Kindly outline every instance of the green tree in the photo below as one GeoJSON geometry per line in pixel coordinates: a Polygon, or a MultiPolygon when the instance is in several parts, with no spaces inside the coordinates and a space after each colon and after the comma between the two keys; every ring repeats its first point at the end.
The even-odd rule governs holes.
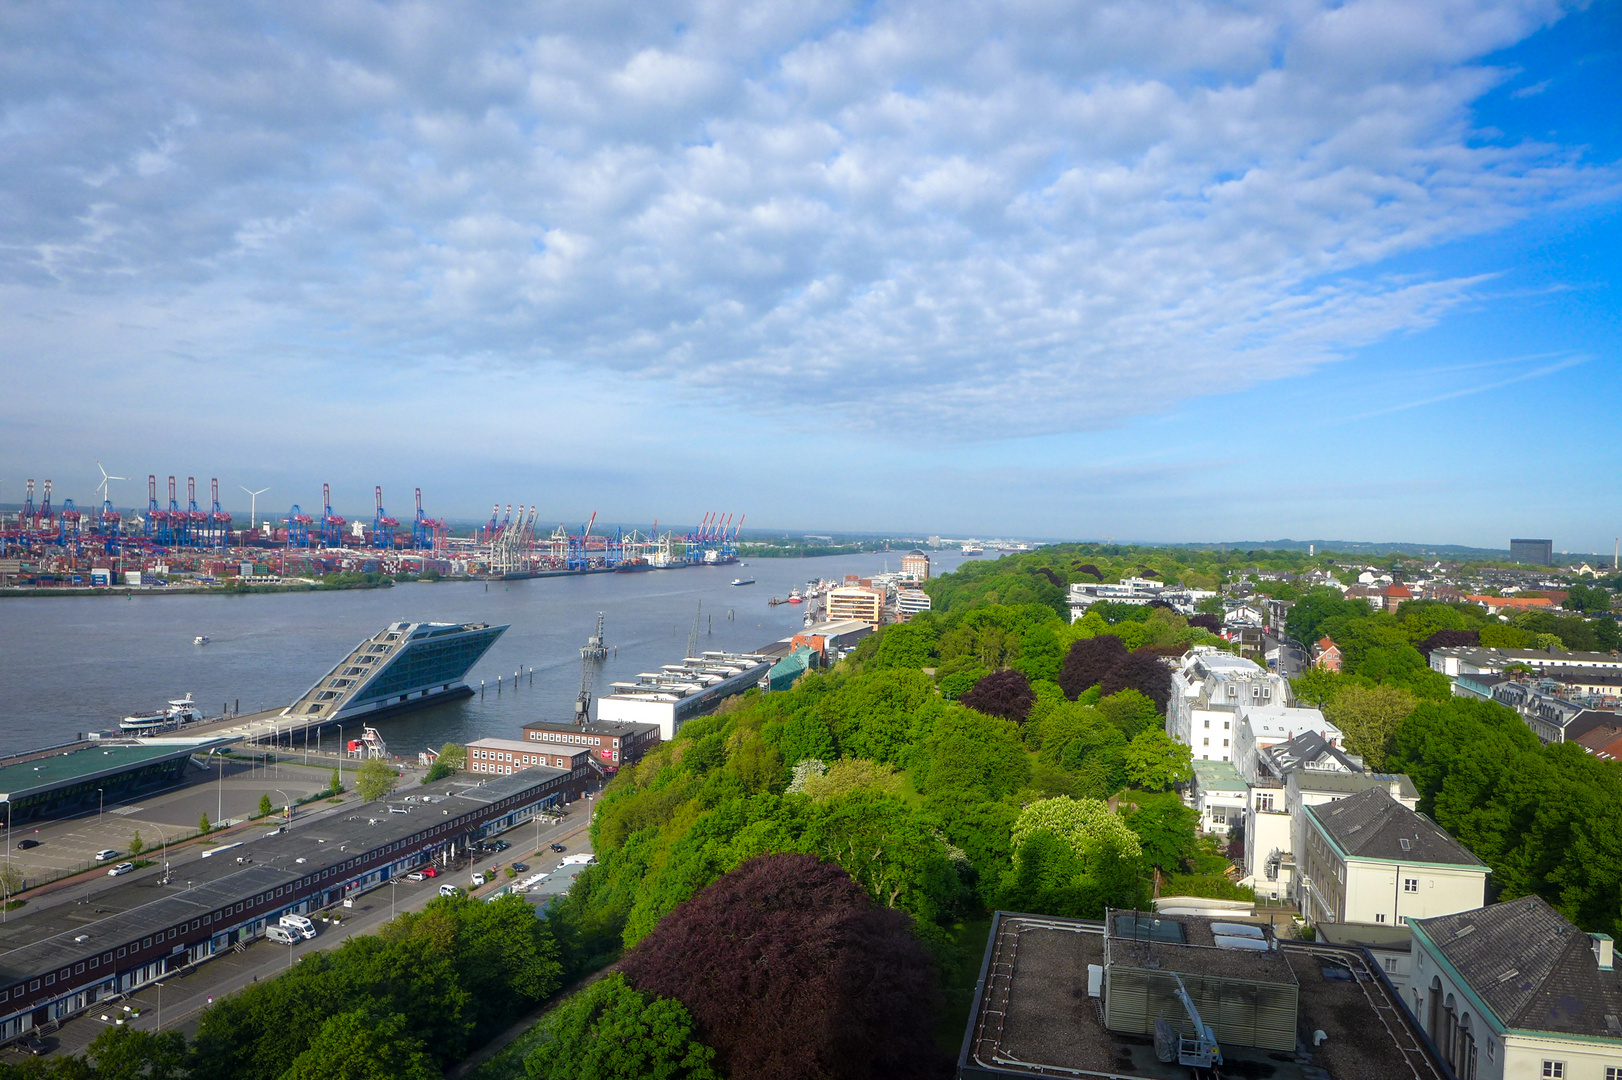
{"type": "Polygon", "coordinates": [[[1363,757],[1368,768],[1375,771],[1385,770],[1392,743],[1400,723],[1414,711],[1416,698],[1403,689],[1381,685],[1373,686],[1347,685],[1340,690],[1324,709],[1325,717],[1343,732],[1348,751],[1363,757]]]}
{"type": "Polygon", "coordinates": [[[206,835],[211,832],[213,827],[206,812],[201,815],[199,826],[199,830],[201,834],[206,835]]]}
{"type": "Polygon", "coordinates": [[[274,811],[274,805],[268,793],[264,793],[261,798],[258,805],[258,814],[262,817],[271,815],[274,811]]]}
{"type": "Polygon", "coordinates": [[[1184,805],[1176,793],[1136,793],[1131,796],[1134,806],[1125,813],[1125,822],[1138,838],[1146,863],[1163,872],[1179,872],[1186,860],[1196,851],[1198,814],[1184,805]]]}
{"type": "Polygon", "coordinates": [[[384,797],[394,790],[398,777],[394,769],[378,758],[368,758],[356,772],[356,789],[363,802],[370,802],[384,797]]]}
{"type": "Polygon", "coordinates": [[[1107,696],[1101,697],[1096,707],[1105,719],[1120,729],[1128,739],[1134,738],[1143,731],[1160,725],[1164,718],[1160,710],[1156,708],[1152,700],[1137,690],[1129,688],[1107,696]]]}
{"type": "Polygon", "coordinates": [[[440,1080],[441,1070],[435,1067],[422,1041],[411,1032],[407,1017],[397,1014],[379,1016],[364,1009],[341,1012],[325,1021],[309,1044],[281,1076],[280,1080],[440,1080]]]}
{"type": "Polygon", "coordinates": [[[1349,680],[1345,676],[1322,667],[1312,666],[1290,680],[1291,691],[1297,700],[1315,708],[1323,709],[1349,680]]]}
{"type": "Polygon", "coordinates": [[[898,795],[903,787],[901,778],[895,767],[856,758],[836,762],[821,774],[808,776],[800,789],[813,800],[822,801],[858,791],[871,791],[876,793],[898,795]]]}
{"type": "Polygon", "coordinates": [[[175,1080],[187,1074],[188,1050],[184,1036],[173,1030],[159,1034],[138,1030],[126,1025],[105,1028],[90,1044],[87,1051],[89,1059],[94,1062],[96,1080],[175,1080]]]}
{"type": "Polygon", "coordinates": [[[1071,799],[1063,797],[1033,802],[1021,812],[1012,829],[1011,840],[1016,851],[1030,836],[1043,830],[1062,839],[1083,862],[1111,850],[1134,859],[1141,857],[1142,849],[1136,836],[1119,817],[1111,812],[1104,801],[1093,799],[1071,799]]]}
{"type": "Polygon", "coordinates": [[[448,741],[441,748],[421,783],[426,784],[445,778],[465,769],[466,751],[463,745],[448,741]]]}
{"type": "Polygon", "coordinates": [[[679,1001],[642,994],[631,987],[617,971],[569,998],[542,1022],[543,1042],[524,1062],[528,1075],[536,1080],[635,1080],[650,1076],[666,1080],[719,1080],[711,1064],[715,1052],[695,1037],[691,1015],[679,1001]]]}
{"type": "Polygon", "coordinates": [[[342,791],[341,775],[338,767],[331,770],[329,781],[328,790],[331,794],[335,795],[342,791]]]}
{"type": "Polygon", "coordinates": [[[1125,772],[1130,784],[1151,791],[1166,791],[1175,785],[1192,780],[1191,749],[1173,740],[1158,728],[1150,728],[1132,739],[1125,749],[1125,772]]]}

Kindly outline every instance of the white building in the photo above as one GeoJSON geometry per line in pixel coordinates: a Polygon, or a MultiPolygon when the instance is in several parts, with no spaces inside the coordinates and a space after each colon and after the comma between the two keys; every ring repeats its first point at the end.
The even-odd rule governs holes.
{"type": "Polygon", "coordinates": [[[1622,656],[1612,653],[1525,649],[1503,649],[1472,646],[1439,647],[1431,652],[1429,662],[1431,668],[1451,677],[1471,673],[1500,674],[1511,664],[1525,665],[1539,671],[1554,668],[1582,669],[1599,672],[1622,672],[1622,656]]]}
{"type": "Polygon", "coordinates": [[[914,615],[931,610],[931,599],[928,594],[919,589],[899,589],[896,595],[896,611],[904,620],[914,615]]]}
{"type": "Polygon", "coordinates": [[[1229,762],[1197,760],[1193,762],[1194,780],[1189,789],[1187,799],[1192,808],[1199,814],[1199,828],[1203,833],[1226,836],[1241,827],[1248,799],[1248,786],[1229,762]]]}
{"type": "Polygon", "coordinates": [[[1413,967],[1409,996],[1414,1014],[1460,1080],[1614,1080],[1622,1076],[1622,991],[1614,966],[1612,938],[1604,934],[1585,934],[1536,896],[1527,896],[1483,908],[1411,922],[1413,967]]]}
{"type": "Polygon", "coordinates": [[[1236,761],[1235,753],[1240,717],[1249,709],[1288,700],[1288,681],[1251,661],[1207,646],[1197,646],[1184,655],[1173,675],[1173,689],[1167,708],[1167,733],[1176,741],[1190,747],[1195,760],[1236,761]]]}
{"type": "Polygon", "coordinates": [[[664,665],[660,671],[640,673],[634,681],[612,682],[609,693],[597,700],[598,721],[609,723],[657,724],[661,741],[671,741],[685,721],[713,710],[726,697],[754,688],[777,659],[762,655],[704,651],[700,656],[686,658],[679,664],[664,665]]]}
{"type": "Polygon", "coordinates": [[[1489,868],[1431,820],[1397,801],[1384,786],[1375,786],[1356,795],[1305,808],[1305,853],[1297,852],[1301,875],[1298,892],[1302,914],[1310,922],[1365,923],[1396,925],[1482,907],[1489,868]]]}

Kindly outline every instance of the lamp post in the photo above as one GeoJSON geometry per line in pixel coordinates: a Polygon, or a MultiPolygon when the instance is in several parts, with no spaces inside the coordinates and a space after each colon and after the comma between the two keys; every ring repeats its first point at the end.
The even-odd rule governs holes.
{"type": "Polygon", "coordinates": [[[159,830],[162,843],[162,848],[161,855],[164,871],[164,882],[167,882],[169,871],[169,865],[167,859],[167,835],[160,824],[152,822],[154,828],[159,830]]]}
{"type": "Polygon", "coordinates": [[[102,788],[97,787],[98,797],[98,830],[102,824],[102,818],[104,806],[104,793],[102,788]]]}
{"type": "Polygon", "coordinates": [[[277,791],[284,796],[285,818],[284,824],[291,822],[293,809],[292,805],[293,801],[288,794],[280,789],[272,789],[277,791]]]}

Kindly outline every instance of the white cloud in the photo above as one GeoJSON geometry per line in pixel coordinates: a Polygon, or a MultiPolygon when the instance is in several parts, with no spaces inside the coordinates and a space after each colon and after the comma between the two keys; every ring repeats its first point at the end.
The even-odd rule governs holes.
{"type": "MultiPolygon", "coordinates": [[[[1474,138],[1470,104],[1509,76],[1482,60],[1561,16],[1553,2],[1141,4],[887,5],[692,3],[477,9],[356,2],[297,5],[164,5],[137,19],[118,9],[36,4],[0,13],[0,279],[39,306],[0,315],[0,333],[59,301],[75,310],[108,293],[213,362],[253,371],[297,345],[304,363],[492,368],[559,364],[663,381],[770,416],[812,407],[848,426],[972,437],[986,430],[1060,431],[1099,427],[1197,395],[1302,371],[1383,336],[1428,325],[1478,289],[1478,281],[1383,276],[1381,260],[1508,225],[1553,203],[1618,195],[1618,170],[1569,148],[1474,138]]],[[[28,338],[65,355],[117,331],[56,320],[28,338]]]]}

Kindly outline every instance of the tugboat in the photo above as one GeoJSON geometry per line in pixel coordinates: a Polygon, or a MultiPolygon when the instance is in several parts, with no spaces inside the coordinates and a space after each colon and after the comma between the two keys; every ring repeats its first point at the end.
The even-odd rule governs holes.
{"type": "Polygon", "coordinates": [[[799,604],[805,601],[798,588],[791,590],[786,603],[793,604],[799,604]]]}

